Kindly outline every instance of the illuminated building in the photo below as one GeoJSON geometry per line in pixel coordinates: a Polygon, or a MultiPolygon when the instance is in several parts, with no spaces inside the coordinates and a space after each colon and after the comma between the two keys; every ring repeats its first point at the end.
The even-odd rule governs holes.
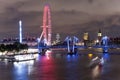
{"type": "Polygon", "coordinates": [[[100,45],[101,44],[102,34],[101,30],[99,29],[98,33],[97,34],[97,38],[96,43],[100,45]]]}
{"type": "Polygon", "coordinates": [[[88,32],[85,32],[83,36],[84,44],[85,45],[87,45],[89,41],[89,36],[88,32]]]}
{"type": "Polygon", "coordinates": [[[56,42],[60,42],[60,34],[58,32],[56,35],[56,42]]]}
{"type": "Polygon", "coordinates": [[[84,42],[85,41],[89,40],[89,37],[88,32],[85,32],[83,38],[84,42]]]}
{"type": "Polygon", "coordinates": [[[98,36],[98,40],[101,41],[102,35],[102,33],[100,29],[99,30],[99,31],[97,35],[98,36]]]}

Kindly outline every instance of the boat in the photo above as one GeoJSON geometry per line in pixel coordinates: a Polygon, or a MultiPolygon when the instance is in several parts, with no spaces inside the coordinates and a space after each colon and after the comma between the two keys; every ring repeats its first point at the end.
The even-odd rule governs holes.
{"type": "Polygon", "coordinates": [[[25,54],[23,55],[14,55],[14,57],[9,59],[8,58],[8,62],[19,62],[26,61],[35,60],[36,59],[33,54],[25,54]]]}
{"type": "Polygon", "coordinates": [[[97,56],[98,57],[93,58],[90,62],[89,67],[93,68],[94,67],[98,65],[100,67],[102,67],[104,63],[104,59],[97,56]]]}

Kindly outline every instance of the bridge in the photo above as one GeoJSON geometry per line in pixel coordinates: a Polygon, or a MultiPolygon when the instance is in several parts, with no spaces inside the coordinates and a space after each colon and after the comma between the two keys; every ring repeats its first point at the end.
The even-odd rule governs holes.
{"type": "MultiPolygon", "coordinates": [[[[77,53],[77,49],[82,48],[87,48],[87,46],[82,46],[76,45],[79,41],[80,40],[76,37],[75,36],[71,37],[66,37],[65,42],[64,40],[65,44],[61,45],[55,46],[51,44],[52,31],[51,18],[51,10],[49,5],[45,5],[44,7],[43,18],[43,24],[42,26],[43,30],[40,36],[37,40],[38,41],[38,45],[39,53],[42,54],[40,53],[45,53],[45,51],[50,49],[53,48],[63,48],[67,49],[69,55],[70,54],[75,54],[77,53]]],[[[90,46],[93,48],[102,48],[104,53],[109,52],[107,51],[111,48],[119,48],[119,46],[111,45],[108,44],[109,40],[110,39],[106,36],[104,36],[101,40],[102,44],[100,45],[90,46]]]]}

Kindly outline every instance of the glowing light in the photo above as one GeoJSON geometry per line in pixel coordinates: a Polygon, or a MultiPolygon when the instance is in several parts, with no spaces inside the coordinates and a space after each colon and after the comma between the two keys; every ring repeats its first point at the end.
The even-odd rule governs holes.
{"type": "Polygon", "coordinates": [[[67,55],[67,58],[70,58],[70,55],[67,55]]]}
{"type": "Polygon", "coordinates": [[[0,56],[4,53],[0,52],[0,56]]]}
{"type": "Polygon", "coordinates": [[[46,56],[48,56],[53,52],[51,50],[47,50],[45,53],[46,56]]]}
{"type": "Polygon", "coordinates": [[[105,61],[104,62],[104,58],[101,58],[100,61],[100,65],[103,65],[105,61]]]}
{"type": "Polygon", "coordinates": [[[38,52],[38,49],[35,49],[29,48],[27,52],[30,53],[38,52]]]}
{"type": "MultiPolygon", "coordinates": [[[[106,36],[105,35],[102,39],[102,43],[103,42],[102,44],[105,46],[108,46],[108,42],[109,38],[106,36]]],[[[106,48],[102,48],[106,51],[109,49],[106,48]]]]}
{"type": "Polygon", "coordinates": [[[14,80],[18,79],[18,76],[15,75],[19,75],[19,76],[24,79],[21,80],[29,80],[27,79],[26,79],[28,75],[32,73],[33,69],[33,67],[34,61],[30,60],[32,61],[19,62],[20,63],[16,62],[12,63],[14,64],[14,74],[15,76],[13,77],[17,78],[14,80]],[[24,73],[28,72],[27,73],[27,74],[24,73]]]}
{"type": "Polygon", "coordinates": [[[50,57],[48,56],[46,56],[49,61],[50,57]]]}
{"type": "Polygon", "coordinates": [[[20,19],[19,24],[21,27],[22,25],[22,21],[20,19]]]}
{"type": "Polygon", "coordinates": [[[51,45],[51,31],[52,33],[51,28],[51,19],[50,6],[49,5],[45,5],[44,9],[43,20],[43,27],[42,25],[43,29],[43,34],[45,42],[45,44],[50,45],[51,45]]]}
{"type": "Polygon", "coordinates": [[[71,56],[69,55],[67,55],[67,60],[70,61],[71,60],[71,56]]]}
{"type": "Polygon", "coordinates": [[[50,54],[53,52],[51,50],[47,50],[45,53],[46,56],[49,61],[50,58],[50,54]]]}
{"type": "Polygon", "coordinates": [[[96,43],[99,43],[99,40],[97,38],[96,43]]]}
{"type": "Polygon", "coordinates": [[[92,58],[93,54],[92,55],[91,53],[87,55],[89,56],[87,57],[92,58]]]}
{"type": "Polygon", "coordinates": [[[30,55],[26,54],[28,55],[16,55],[15,58],[16,61],[21,61],[34,60],[35,59],[34,55],[30,55]]]}
{"type": "Polygon", "coordinates": [[[88,32],[85,32],[83,38],[84,40],[88,40],[89,37],[88,32]]]}
{"type": "Polygon", "coordinates": [[[98,33],[98,37],[99,35],[101,38],[102,34],[103,33],[98,33]]]}
{"type": "Polygon", "coordinates": [[[40,38],[37,38],[37,41],[40,42],[40,38]]]}
{"type": "Polygon", "coordinates": [[[99,66],[98,65],[93,69],[92,74],[93,78],[97,77],[100,73],[99,66]]]}
{"type": "Polygon", "coordinates": [[[14,66],[16,70],[17,75],[18,74],[22,74],[23,72],[23,68],[21,68],[25,66],[23,64],[19,64],[15,62],[14,65],[14,66]]]}
{"type": "Polygon", "coordinates": [[[71,55],[74,57],[75,57],[75,54],[71,55]]]}
{"type": "Polygon", "coordinates": [[[94,58],[93,57],[92,61],[95,61],[99,59],[98,56],[94,58]]]}
{"type": "Polygon", "coordinates": [[[19,42],[22,43],[22,21],[20,19],[19,24],[19,42]]]}
{"type": "Polygon", "coordinates": [[[109,60],[110,56],[108,53],[104,53],[103,57],[105,60],[109,60]]]}
{"type": "Polygon", "coordinates": [[[100,61],[100,59],[97,55],[97,57],[93,58],[90,63],[89,66],[98,65],[99,65],[100,61]]]}

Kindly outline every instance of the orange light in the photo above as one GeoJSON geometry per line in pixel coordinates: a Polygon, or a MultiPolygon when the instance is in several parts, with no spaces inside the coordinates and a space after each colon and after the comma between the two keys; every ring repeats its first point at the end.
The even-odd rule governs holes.
{"type": "Polygon", "coordinates": [[[90,58],[94,55],[90,53],[88,55],[89,59],[90,58]]]}

